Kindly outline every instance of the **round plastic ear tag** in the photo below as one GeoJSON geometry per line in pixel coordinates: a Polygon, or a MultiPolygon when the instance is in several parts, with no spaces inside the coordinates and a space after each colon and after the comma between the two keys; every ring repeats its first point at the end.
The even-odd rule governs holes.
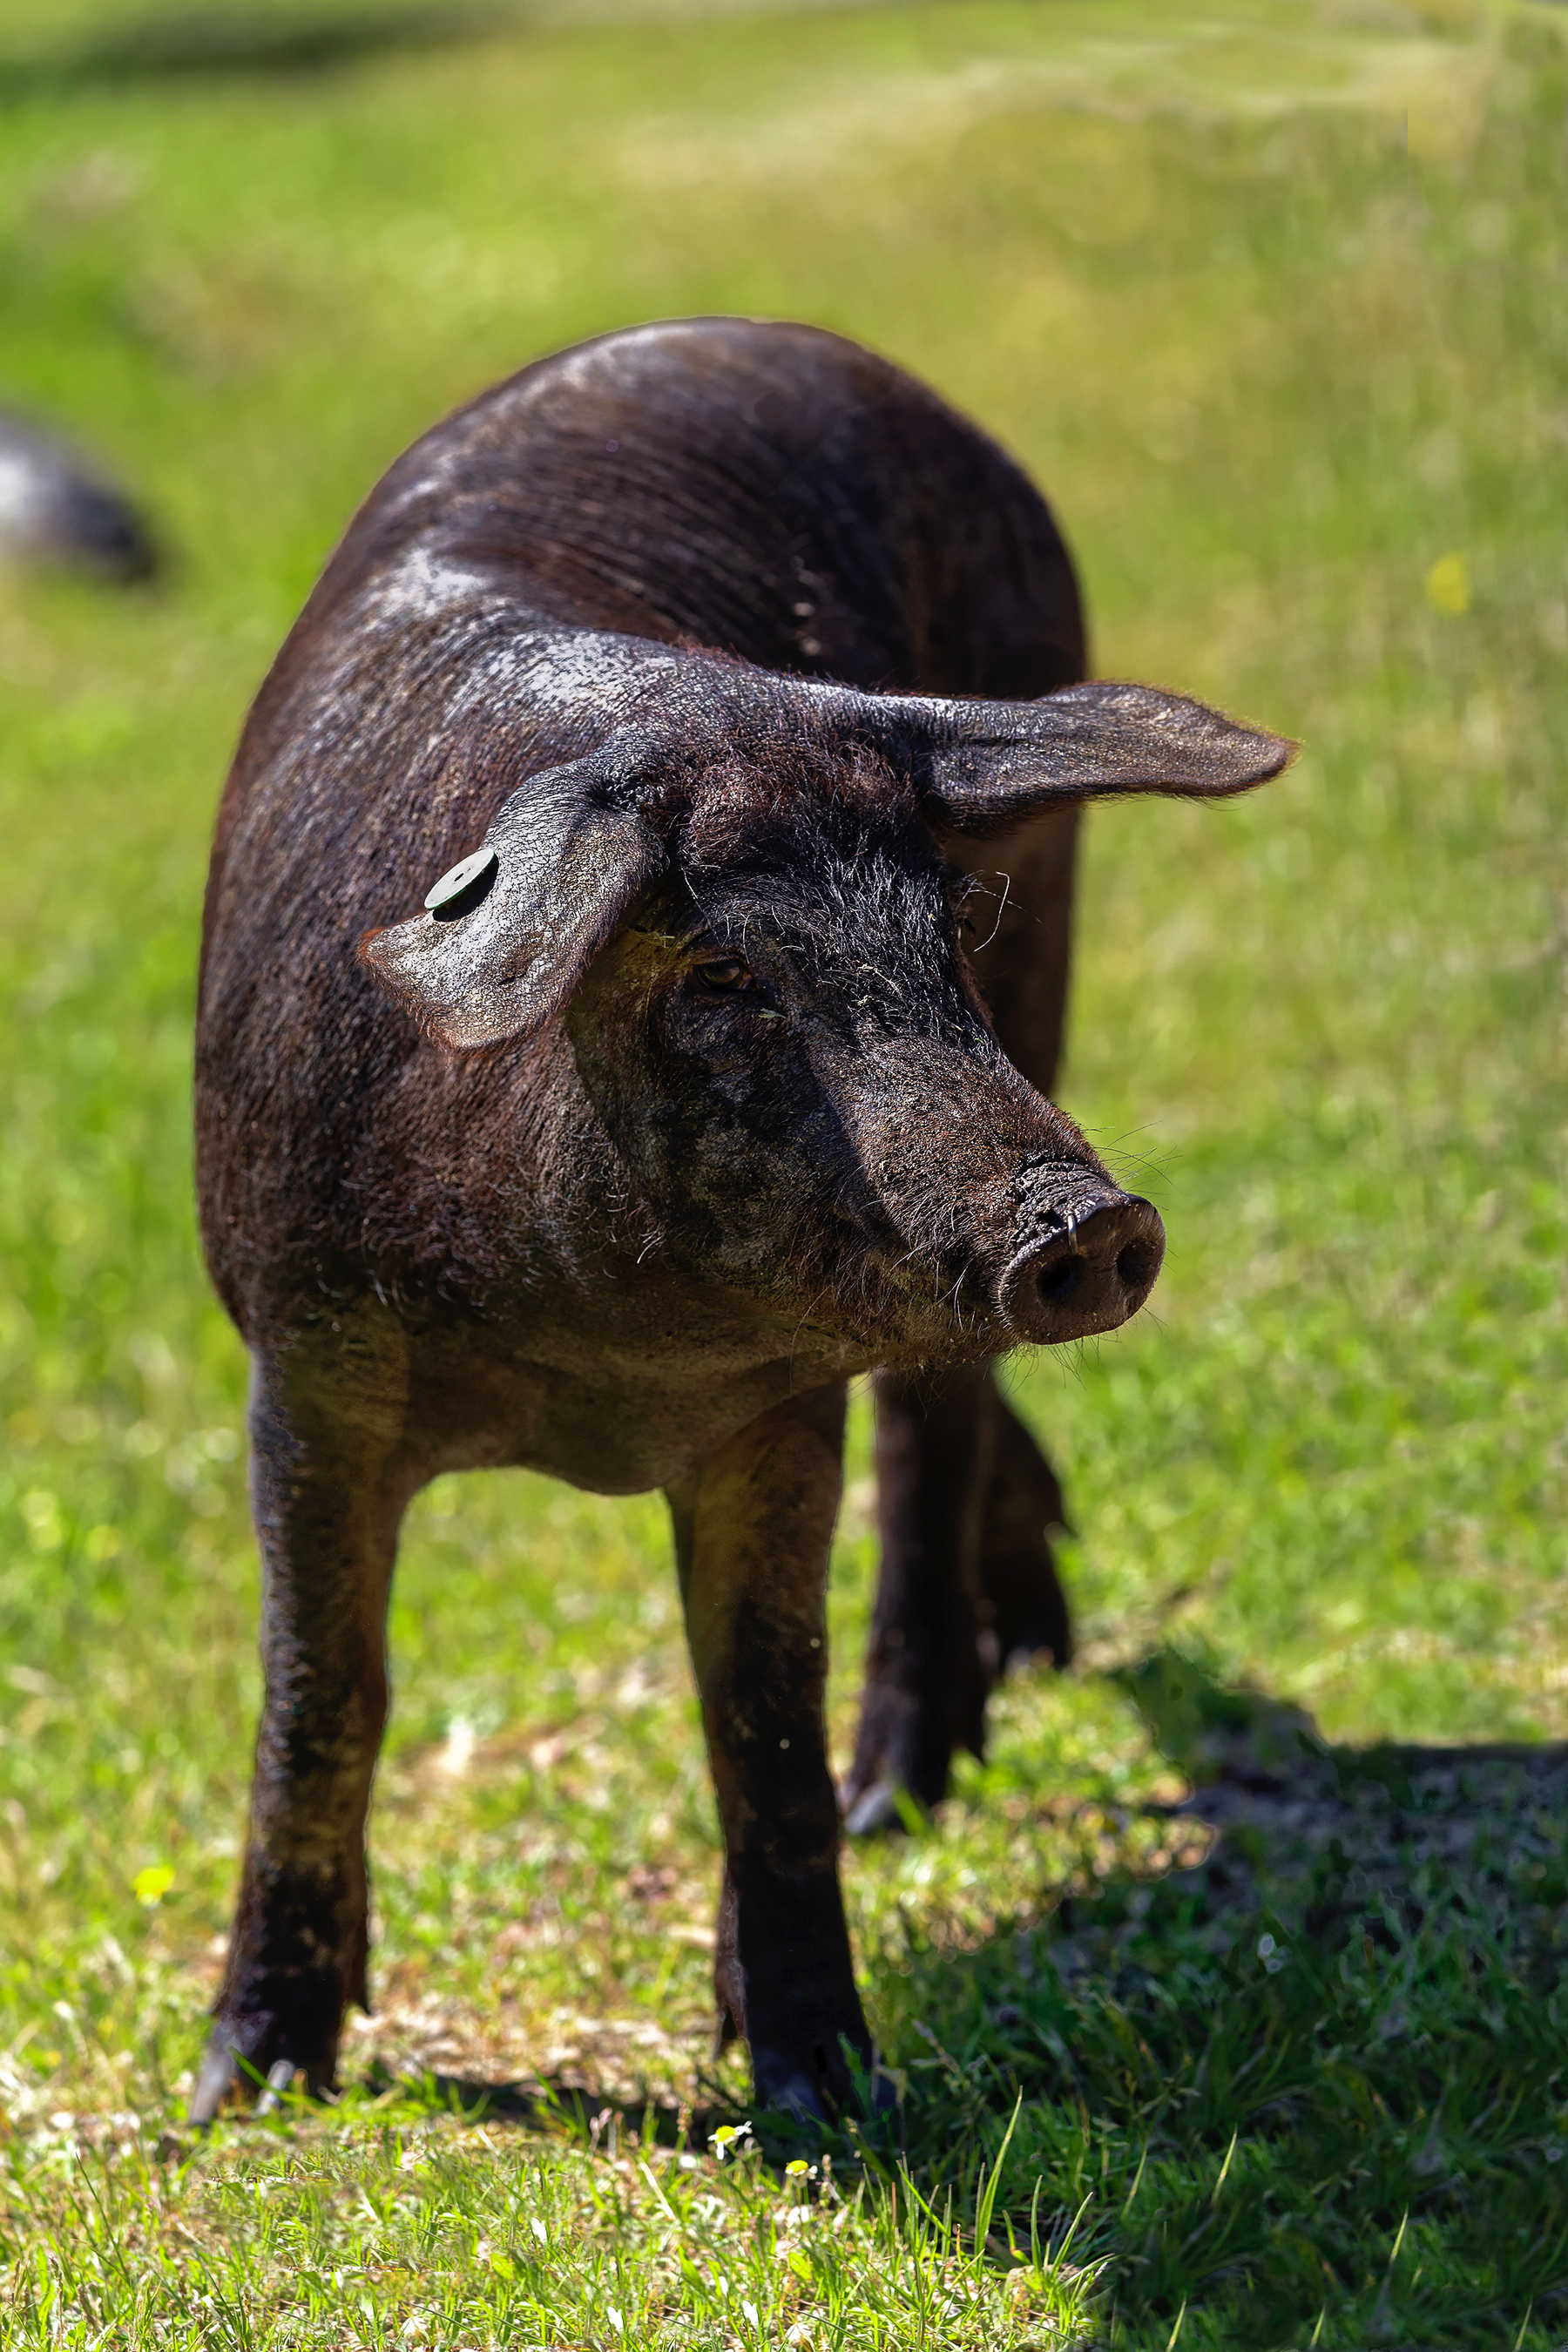
{"type": "Polygon", "coordinates": [[[425,909],[434,915],[451,908],[454,903],[471,893],[475,885],[489,878],[497,866],[497,853],[492,846],[485,845],[458,863],[438,879],[426,896],[424,902],[425,909]]]}

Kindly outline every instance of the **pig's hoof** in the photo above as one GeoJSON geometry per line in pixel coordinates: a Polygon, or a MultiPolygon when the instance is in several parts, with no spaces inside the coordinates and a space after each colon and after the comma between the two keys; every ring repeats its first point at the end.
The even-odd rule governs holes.
{"type": "Polygon", "coordinates": [[[211,2125],[232,2096],[242,2089],[243,2078],[237,2052],[226,2036],[214,2035],[207,2046],[188,2109],[188,2122],[194,2126],[204,2129],[211,2125]]]}
{"type": "Polygon", "coordinates": [[[815,2069],[804,2068],[782,2050],[752,2045],[753,2082],[759,2105],[801,2123],[828,2124],[862,2115],[868,2117],[896,2105],[896,2086],[860,2037],[841,2033],[836,2037],[838,2056],[833,2063],[826,2058],[826,2036],[817,2041],[815,2069]]]}
{"type": "Polygon", "coordinates": [[[291,2060],[285,2058],[275,2062],[268,2073],[265,2084],[257,2098],[254,2112],[257,2116],[266,2116],[277,2110],[286,2094],[292,2089],[298,2070],[291,2060]]]}
{"type": "Polygon", "coordinates": [[[924,1811],[918,1800],[900,1783],[884,1775],[856,1792],[846,1792],[845,1830],[852,1838],[909,1831],[924,1811]]]}
{"type": "Polygon", "coordinates": [[[275,2059],[258,2085],[258,2068],[243,2060],[229,2031],[220,2028],[210,2040],[193,2093],[187,2117],[193,2127],[207,2128],[231,2099],[254,2102],[253,2113],[259,2116],[276,2112],[301,2072],[310,2095],[320,2095],[330,2084],[331,2070],[300,2066],[290,2057],[275,2059]]]}
{"type": "Polygon", "coordinates": [[[816,2088],[807,2075],[797,2069],[792,2069],[781,2053],[752,2048],[753,2076],[761,2103],[798,2121],[826,2122],[826,2111],[816,2088]]]}

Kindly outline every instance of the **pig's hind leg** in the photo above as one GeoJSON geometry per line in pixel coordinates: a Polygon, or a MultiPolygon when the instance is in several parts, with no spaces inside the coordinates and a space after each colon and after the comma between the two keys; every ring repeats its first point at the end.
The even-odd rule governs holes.
{"type": "MultiPolygon", "coordinates": [[[[1032,1436],[1001,1398],[989,1365],[916,1378],[878,1374],[876,1394],[881,1560],[856,1753],[844,1791],[847,1827],[857,1835],[898,1824],[900,1793],[929,1808],[945,1796],[954,1748],[984,1754],[985,1697],[1011,1656],[1048,1652],[1059,1665],[1071,1656],[1070,1622],[1047,1531],[1066,1523],[1058,1481],[1032,1436]]],[[[1035,1087],[1048,1096],[1054,1082],[1065,1017],[1077,818],[1073,810],[1051,814],[1001,843],[950,842],[950,856],[975,876],[971,953],[1005,1051],[1035,1087]]]]}
{"type": "Polygon", "coordinates": [[[928,1808],[946,1794],[952,1755],[960,1746],[984,1755],[985,1698],[1012,1657],[1048,1653],[1059,1665],[1071,1656],[1070,1626],[1047,1532],[1064,1519],[1059,1486],[1033,1438],[997,1393],[992,1367],[984,1365],[921,1379],[879,1372],[874,1387],[881,1562],[855,1757],[844,1792],[847,1826],[854,1835],[898,1825],[901,1794],[928,1808]]]}
{"type": "Polygon", "coordinates": [[[826,1575],[840,1483],[844,1391],[832,1387],[810,1392],[760,1416],[668,1491],[689,1645],[700,1699],[726,1853],[714,1972],[721,2042],[740,2036],[749,2041],[758,2100],[805,2115],[853,2111],[856,2067],[870,2072],[872,2049],[856,1987],[837,1874],[838,1817],[826,1741],[826,1575]]]}
{"type": "Polygon", "coordinates": [[[268,2105],[301,2074],[312,2093],[333,2084],[343,2010],[351,2000],[366,2005],[368,1881],[363,1834],[371,1785],[387,1709],[384,1623],[399,1519],[418,1483],[397,1460],[403,1413],[395,1366],[349,1330],[326,1353],[317,1339],[258,1355],[251,1412],[253,1509],[263,1564],[262,1644],[265,1689],[240,1892],[211,2040],[190,2107],[193,2123],[208,2123],[232,2091],[261,2091],[268,2105]]]}
{"type": "Polygon", "coordinates": [[[1017,1657],[1047,1655],[1059,1667],[1071,1662],[1073,1645],[1069,1614],[1056,1566],[1049,1535],[1068,1527],[1060,1487],[1052,1467],[1026,1427],[995,1391],[993,1373],[994,1440],[981,1528],[978,1572],[991,1653],[999,1670],[1017,1657]]]}

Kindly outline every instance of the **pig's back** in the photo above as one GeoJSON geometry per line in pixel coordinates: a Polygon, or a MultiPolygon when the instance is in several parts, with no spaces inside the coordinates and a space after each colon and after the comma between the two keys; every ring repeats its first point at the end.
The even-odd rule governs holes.
{"type": "Polygon", "coordinates": [[[1073,571],[1044,499],[997,446],[909,375],[843,338],[804,326],[715,318],[622,331],[535,363],[439,424],[395,465],[357,518],[317,592],[325,604],[353,601],[414,551],[506,582],[525,605],[555,622],[715,646],[763,666],[893,689],[1029,697],[1082,676],[1084,635],[1073,571]]]}

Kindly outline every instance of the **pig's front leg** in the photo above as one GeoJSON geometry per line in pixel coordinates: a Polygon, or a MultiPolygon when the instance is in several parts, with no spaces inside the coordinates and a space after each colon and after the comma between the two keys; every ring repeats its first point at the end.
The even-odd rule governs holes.
{"type": "Polygon", "coordinates": [[[740,2034],[749,2041],[758,2100],[811,2115],[854,2108],[854,2086],[846,2048],[869,2071],[872,2047],[856,1987],[837,1874],[838,1814],[826,1744],[826,1578],[840,1486],[844,1394],[838,1388],[818,1390],[767,1412],[701,1462],[689,1479],[669,1492],[689,1645],[699,1687],[726,1851],[715,1972],[721,2039],[740,2034]]]}
{"type": "Polygon", "coordinates": [[[331,2084],[345,2004],[366,2001],[367,1896],[364,1821],[387,1706],[384,1622],[399,1517],[416,1484],[394,1470],[395,1431],[403,1417],[383,1385],[345,1393],[342,1365],[299,1348],[257,1361],[251,1415],[253,1507],[263,1566],[262,1645],[265,1689],[240,1892],[213,2033],[191,2105],[192,2122],[208,2123],[233,2087],[247,2092],[264,2077],[267,2105],[302,2071],[312,2091],[331,2084]]]}
{"type": "Polygon", "coordinates": [[[855,1758],[844,1793],[848,1828],[858,1835],[898,1824],[900,1791],[930,1807],[946,1795],[952,1755],[961,1746],[984,1754],[985,1699],[1002,1666],[1015,1653],[1049,1651],[1059,1664],[1071,1655],[1068,1619],[1046,1530],[1062,1517],[1060,1488],[1033,1439],[998,1396],[990,1365],[914,1378],[880,1372],[875,1381],[881,1561],[855,1758]]]}

